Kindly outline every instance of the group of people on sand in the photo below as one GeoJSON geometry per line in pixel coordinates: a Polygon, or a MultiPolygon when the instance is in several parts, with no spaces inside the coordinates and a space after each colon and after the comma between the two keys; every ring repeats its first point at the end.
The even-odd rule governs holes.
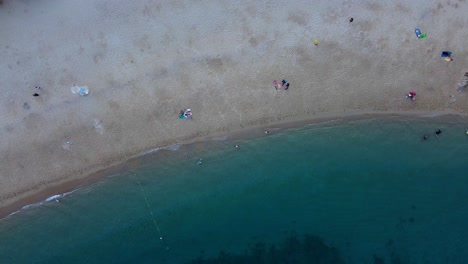
{"type": "Polygon", "coordinates": [[[277,82],[277,80],[274,80],[273,83],[276,90],[282,90],[280,89],[288,90],[289,88],[289,82],[287,80],[283,79],[281,83],[277,82]]]}

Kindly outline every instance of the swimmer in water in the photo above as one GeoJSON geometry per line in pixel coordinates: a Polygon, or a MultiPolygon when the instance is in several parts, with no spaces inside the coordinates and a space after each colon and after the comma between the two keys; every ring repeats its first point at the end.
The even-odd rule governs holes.
{"type": "Polygon", "coordinates": [[[426,140],[430,137],[430,135],[426,135],[428,134],[424,135],[423,139],[426,140]]]}
{"type": "Polygon", "coordinates": [[[437,135],[441,134],[443,132],[439,129],[434,133],[437,135]]]}
{"type": "Polygon", "coordinates": [[[465,132],[466,134],[467,136],[468,134],[468,130],[467,128],[465,132]]]}

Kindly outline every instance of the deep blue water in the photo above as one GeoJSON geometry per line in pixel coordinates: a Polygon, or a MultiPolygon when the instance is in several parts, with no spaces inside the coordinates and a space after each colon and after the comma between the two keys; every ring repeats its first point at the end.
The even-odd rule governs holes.
{"type": "Polygon", "coordinates": [[[205,142],[181,147],[178,151],[164,151],[140,159],[140,165],[55,201],[48,202],[36,208],[24,210],[0,222],[0,263],[189,263],[198,257],[208,260],[217,257],[221,250],[233,258],[246,257],[257,242],[262,242],[269,246],[291,248],[276,252],[294,258],[300,263],[310,263],[303,254],[291,252],[292,248],[301,246],[286,239],[295,237],[301,240],[305,235],[314,236],[327,246],[335,248],[334,254],[345,263],[468,263],[468,136],[464,134],[468,123],[463,118],[403,118],[399,117],[328,123],[287,130],[247,140],[205,142]],[[432,135],[426,142],[421,139],[424,133],[432,135]],[[443,133],[436,137],[434,131],[440,127],[443,133]]]}

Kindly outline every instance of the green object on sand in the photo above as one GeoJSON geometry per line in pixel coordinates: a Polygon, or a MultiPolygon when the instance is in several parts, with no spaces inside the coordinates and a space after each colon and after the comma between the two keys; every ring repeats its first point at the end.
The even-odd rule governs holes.
{"type": "Polygon", "coordinates": [[[420,39],[426,38],[426,33],[422,33],[424,34],[421,34],[420,39]]]}

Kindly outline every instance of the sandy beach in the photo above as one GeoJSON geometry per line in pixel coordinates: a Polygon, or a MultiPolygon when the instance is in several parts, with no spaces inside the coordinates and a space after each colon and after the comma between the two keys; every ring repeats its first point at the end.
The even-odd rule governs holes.
{"type": "Polygon", "coordinates": [[[0,144],[0,207],[6,207],[35,193],[80,179],[90,174],[155,148],[197,140],[210,135],[223,134],[254,126],[268,126],[274,123],[358,113],[439,113],[468,114],[468,92],[457,89],[468,69],[468,30],[468,1],[352,1],[332,0],[313,4],[309,1],[165,1],[70,1],[21,1],[9,0],[0,5],[0,126],[2,137],[0,144]],[[89,86],[89,96],[74,95],[70,89],[73,84],[89,86]],[[288,91],[274,89],[273,80],[287,79],[291,85],[288,91]],[[178,113],[183,108],[193,109],[193,120],[179,120],[178,113]],[[441,58],[441,51],[452,51],[453,61],[448,62],[441,58]],[[414,102],[404,97],[409,91],[418,93],[414,102]],[[419,40],[415,34],[416,27],[428,35],[419,40]]]}

